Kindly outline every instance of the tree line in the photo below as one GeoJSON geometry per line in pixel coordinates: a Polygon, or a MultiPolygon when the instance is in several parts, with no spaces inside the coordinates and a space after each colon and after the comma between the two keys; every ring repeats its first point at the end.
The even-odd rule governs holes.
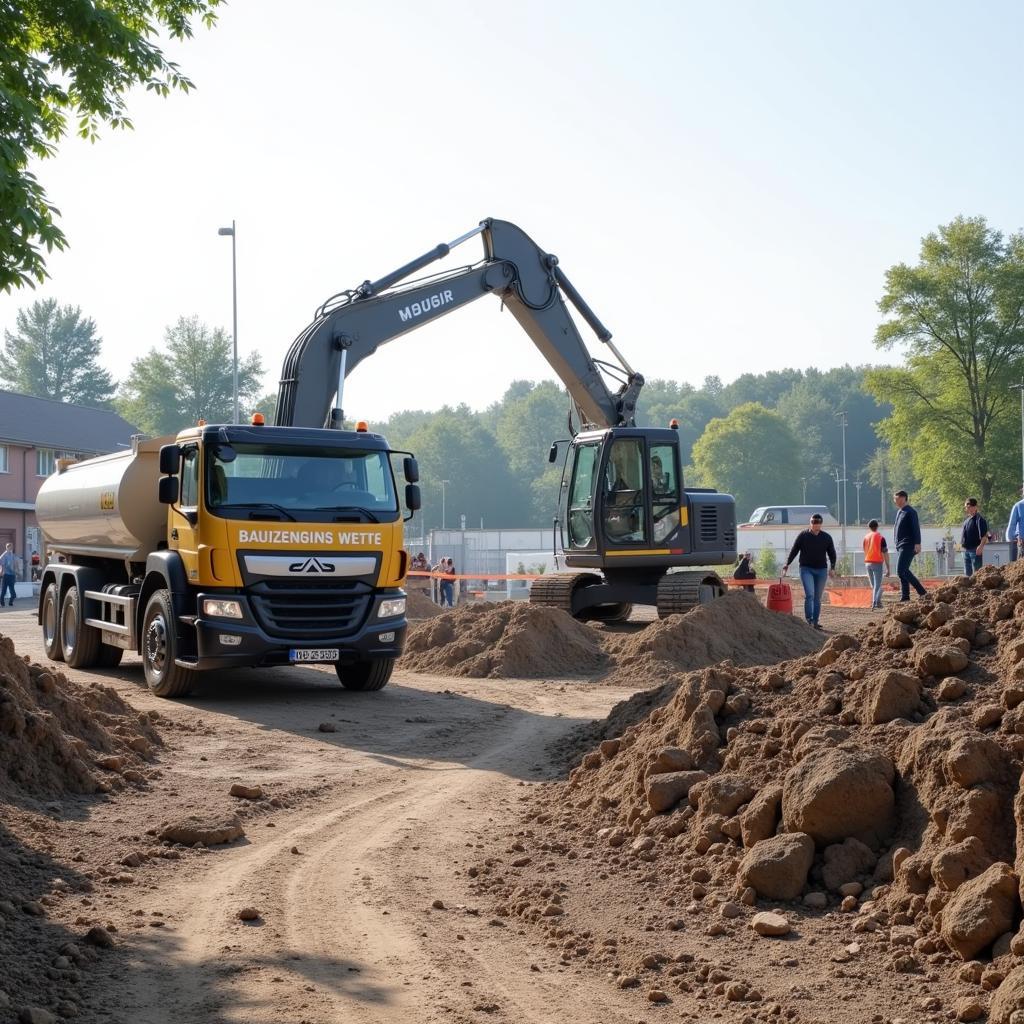
{"type": "MultiPolygon", "coordinates": [[[[883,318],[875,339],[880,348],[901,350],[902,365],[788,369],[742,375],[728,384],[709,376],[698,386],[655,377],[643,388],[636,412],[639,426],[663,426],[676,419],[687,483],[732,492],[740,519],[762,504],[821,504],[840,516],[844,492],[848,523],[891,514],[889,495],[895,487],[907,488],[925,520],[950,525],[958,521],[965,496],[976,495],[992,523],[1004,522],[1022,483],[1019,384],[1024,382],[1024,235],[1003,236],[980,218],[959,218],[923,238],[918,264],[890,267],[879,306],[883,318]],[[847,482],[843,488],[843,441],[847,482]]],[[[481,412],[463,405],[435,410],[403,410],[374,425],[396,448],[414,451],[422,464],[425,527],[477,527],[550,526],[562,471],[546,461],[551,441],[568,436],[569,398],[560,383],[513,381],[500,400],[481,412]]],[[[0,371],[9,389],[62,401],[113,408],[147,434],[166,435],[198,419],[229,423],[232,417],[231,340],[227,332],[184,316],[165,333],[163,344],[136,358],[119,385],[99,364],[101,344],[95,323],[80,310],[47,298],[18,311],[15,330],[5,332],[0,371]]],[[[260,393],[263,366],[258,352],[239,362],[239,400],[246,412],[260,410],[271,423],[277,396],[260,393]]]]}

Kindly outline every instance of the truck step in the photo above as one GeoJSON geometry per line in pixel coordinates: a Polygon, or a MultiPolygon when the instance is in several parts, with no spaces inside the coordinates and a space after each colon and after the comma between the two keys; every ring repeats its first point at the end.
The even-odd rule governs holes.
{"type": "Polygon", "coordinates": [[[186,669],[195,670],[198,665],[198,657],[194,656],[187,656],[175,658],[175,664],[179,667],[186,669]]]}

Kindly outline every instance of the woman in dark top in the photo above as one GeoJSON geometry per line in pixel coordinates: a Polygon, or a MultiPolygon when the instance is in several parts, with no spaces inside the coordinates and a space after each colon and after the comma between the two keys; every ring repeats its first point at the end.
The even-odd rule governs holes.
{"type": "MultiPolygon", "coordinates": [[[[756,579],[756,572],[750,564],[751,556],[751,552],[746,552],[742,556],[740,561],[732,577],[738,580],[749,580],[756,579]]],[[[754,586],[742,586],[742,590],[754,593],[754,586]]]]}
{"type": "Polygon", "coordinates": [[[809,529],[801,532],[796,538],[782,571],[784,577],[791,563],[799,556],[800,576],[805,596],[804,609],[806,621],[817,629],[821,629],[819,622],[821,601],[828,575],[834,575],[836,560],[836,550],[831,536],[822,530],[822,517],[818,514],[811,516],[809,529]]]}

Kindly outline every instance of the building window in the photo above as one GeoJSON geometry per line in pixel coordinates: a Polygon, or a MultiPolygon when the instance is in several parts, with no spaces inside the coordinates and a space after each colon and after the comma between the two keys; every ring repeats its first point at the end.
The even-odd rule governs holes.
{"type": "Polygon", "coordinates": [[[7,446],[0,445],[0,473],[9,473],[8,449],[7,446]]]}
{"type": "Polygon", "coordinates": [[[56,450],[40,448],[36,451],[37,457],[37,476],[42,477],[47,477],[54,472],[56,456],[56,450]]]}

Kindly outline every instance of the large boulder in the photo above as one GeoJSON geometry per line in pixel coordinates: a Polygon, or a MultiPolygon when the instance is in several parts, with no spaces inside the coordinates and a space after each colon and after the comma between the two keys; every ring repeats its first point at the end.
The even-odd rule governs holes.
{"type": "Polygon", "coordinates": [[[865,681],[865,697],[860,717],[863,724],[880,724],[899,718],[908,718],[919,708],[921,689],[919,679],[906,673],[894,670],[875,673],[865,681]]]}
{"type": "Polygon", "coordinates": [[[748,779],[741,775],[729,773],[721,773],[710,778],[701,788],[699,803],[699,809],[706,813],[729,817],[742,805],[747,803],[755,793],[754,787],[748,779]]]}
{"type": "Polygon", "coordinates": [[[797,898],[803,890],[813,861],[815,848],[813,840],[805,833],[787,833],[762,840],[745,855],[738,872],[738,876],[743,886],[752,886],[760,897],[777,900],[792,900],[797,898]]]}
{"type": "Polygon", "coordinates": [[[1017,878],[1009,864],[998,861],[977,877],[960,885],[943,911],[941,933],[947,945],[966,961],[973,959],[1002,934],[1011,930],[1018,903],[1017,892],[1017,878]]]}
{"type": "Polygon", "coordinates": [[[940,851],[932,860],[930,869],[933,880],[939,888],[948,892],[954,892],[968,880],[981,874],[992,864],[993,858],[989,856],[982,841],[976,836],[970,836],[962,841],[940,851]]]}
{"type": "Polygon", "coordinates": [[[932,676],[940,677],[954,675],[964,670],[969,664],[969,658],[965,652],[960,646],[939,644],[915,648],[914,661],[916,670],[921,677],[932,676]]]}
{"type": "Polygon", "coordinates": [[[749,849],[759,842],[774,835],[779,818],[779,808],[782,798],[782,788],[779,784],[764,786],[751,801],[740,817],[742,844],[749,849]]]}
{"type": "Polygon", "coordinates": [[[786,832],[805,832],[821,846],[842,842],[851,836],[871,846],[878,847],[892,829],[895,803],[893,784],[895,771],[892,761],[882,753],[868,749],[827,748],[813,751],[787,773],[783,785],[782,816],[786,832]]]}
{"type": "Polygon", "coordinates": [[[980,783],[998,781],[1005,775],[1009,762],[1008,756],[999,744],[989,737],[978,734],[960,736],[953,742],[943,761],[946,778],[964,789],[968,789],[980,783]]]}
{"type": "Polygon", "coordinates": [[[649,806],[655,813],[662,813],[675,807],[678,802],[687,796],[691,787],[709,777],[702,771],[677,771],[648,776],[646,784],[647,798],[649,806]]]}

